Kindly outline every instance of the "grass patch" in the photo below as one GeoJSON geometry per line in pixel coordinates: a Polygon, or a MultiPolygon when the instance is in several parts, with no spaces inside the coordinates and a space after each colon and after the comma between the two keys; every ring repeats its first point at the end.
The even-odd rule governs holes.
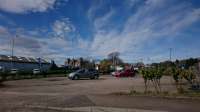
{"type": "Polygon", "coordinates": [[[121,91],[121,92],[110,93],[113,95],[117,95],[122,96],[120,95],[135,96],[143,96],[156,97],[171,98],[189,98],[200,99],[200,91],[184,91],[183,93],[183,90],[180,94],[180,92],[175,93],[171,93],[167,91],[159,92],[159,93],[152,91],[140,92],[133,90],[132,90],[128,92],[121,91]]]}

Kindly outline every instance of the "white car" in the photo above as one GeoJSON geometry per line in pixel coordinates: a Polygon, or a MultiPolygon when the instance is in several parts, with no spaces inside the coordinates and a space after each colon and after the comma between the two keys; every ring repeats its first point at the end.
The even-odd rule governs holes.
{"type": "Polygon", "coordinates": [[[19,69],[11,69],[10,73],[13,74],[17,74],[18,70],[19,69]]]}
{"type": "Polygon", "coordinates": [[[38,69],[33,69],[33,74],[39,74],[40,72],[40,70],[38,69]]]}
{"type": "Polygon", "coordinates": [[[115,76],[115,72],[111,72],[111,75],[114,76],[115,76]]]}
{"type": "Polygon", "coordinates": [[[3,67],[1,65],[0,67],[0,72],[4,71],[3,70],[3,67]]]}

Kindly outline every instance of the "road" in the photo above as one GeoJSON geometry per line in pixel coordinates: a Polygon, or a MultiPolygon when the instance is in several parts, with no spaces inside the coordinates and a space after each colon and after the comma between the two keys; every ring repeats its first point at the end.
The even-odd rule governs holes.
{"type": "MultiPolygon", "coordinates": [[[[115,92],[124,92],[129,91],[132,89],[139,91],[144,91],[143,81],[141,77],[129,78],[116,78],[109,76],[103,76],[98,80],[69,80],[65,77],[59,77],[38,79],[20,80],[12,81],[8,81],[3,84],[5,85],[0,87],[0,112],[114,112],[159,112],[200,112],[200,100],[188,99],[175,99],[155,97],[139,96],[120,96],[109,94],[115,92]]],[[[162,79],[162,91],[176,91],[175,87],[171,84],[171,80],[168,76],[162,79]]]]}

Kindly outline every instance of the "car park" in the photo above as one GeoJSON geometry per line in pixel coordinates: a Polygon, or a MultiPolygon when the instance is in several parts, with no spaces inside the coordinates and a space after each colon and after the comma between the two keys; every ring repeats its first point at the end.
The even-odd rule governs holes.
{"type": "Polygon", "coordinates": [[[76,71],[69,74],[68,77],[69,79],[73,80],[77,80],[81,78],[97,79],[99,78],[99,74],[97,70],[93,69],[80,69],[76,71]]]}

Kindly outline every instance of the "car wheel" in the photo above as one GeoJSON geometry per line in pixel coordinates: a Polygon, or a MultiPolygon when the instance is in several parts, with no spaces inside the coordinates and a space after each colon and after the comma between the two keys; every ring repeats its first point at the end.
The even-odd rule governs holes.
{"type": "Polygon", "coordinates": [[[91,76],[90,79],[95,79],[95,76],[91,76]]]}
{"type": "Polygon", "coordinates": [[[96,75],[95,74],[94,79],[98,79],[99,77],[100,76],[96,75]]]}
{"type": "Polygon", "coordinates": [[[76,80],[80,79],[79,78],[79,76],[75,75],[73,79],[76,80]]]}

